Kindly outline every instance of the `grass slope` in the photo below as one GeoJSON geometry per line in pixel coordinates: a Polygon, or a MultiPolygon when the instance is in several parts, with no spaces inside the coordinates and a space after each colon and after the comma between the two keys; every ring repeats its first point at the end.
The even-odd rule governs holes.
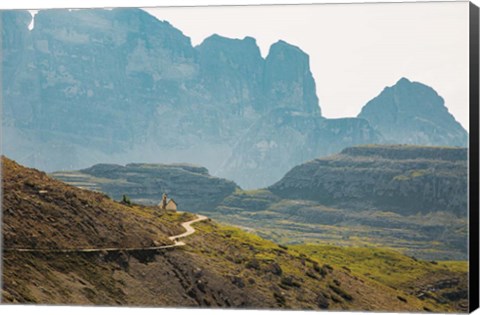
{"type": "Polygon", "coordinates": [[[210,217],[225,223],[252,229],[261,236],[282,244],[315,243],[321,242],[325,244],[344,246],[353,246],[386,247],[393,248],[406,254],[429,260],[459,260],[466,259],[467,221],[466,217],[458,217],[448,212],[421,213],[405,215],[379,209],[353,210],[349,208],[326,206],[312,200],[283,199],[267,190],[258,190],[254,191],[238,191],[228,197],[213,211],[207,212],[210,217]]]}
{"type": "Polygon", "coordinates": [[[468,261],[446,261],[442,262],[418,260],[414,257],[407,256],[393,250],[384,248],[350,247],[343,247],[327,245],[307,244],[305,245],[295,245],[291,248],[310,257],[319,259],[339,268],[347,269],[360,277],[370,279],[388,286],[394,289],[403,291],[409,295],[441,304],[450,304],[459,311],[467,311],[468,301],[467,289],[468,285],[468,261]]]}
{"type": "Polygon", "coordinates": [[[113,247],[119,246],[127,247],[157,246],[171,243],[167,236],[180,233],[184,230],[174,222],[180,219],[162,217],[157,209],[140,206],[129,206],[113,201],[104,194],[82,190],[52,179],[42,172],[36,170],[23,167],[3,156],[2,164],[3,204],[3,234],[4,248],[80,248],[113,247]]]}
{"type": "MultiPolygon", "coordinates": [[[[408,293],[402,288],[395,288],[382,281],[357,274],[335,265],[325,258],[292,250],[236,228],[218,224],[213,221],[196,223],[197,232],[185,239],[186,247],[161,250],[114,251],[57,253],[53,252],[27,252],[5,251],[3,255],[3,276],[2,299],[7,303],[75,304],[82,305],[119,305],[260,308],[402,311],[414,311],[431,310],[445,312],[456,311],[452,305],[430,299],[422,300],[408,293]]],[[[179,223],[191,219],[190,214],[160,214],[158,209],[135,205],[128,206],[117,203],[98,193],[82,190],[60,183],[35,170],[25,168],[5,158],[2,161],[4,193],[3,232],[6,248],[26,246],[44,248],[108,247],[118,245],[128,247],[148,246],[156,242],[167,242],[166,236],[179,233],[179,223]]]]}

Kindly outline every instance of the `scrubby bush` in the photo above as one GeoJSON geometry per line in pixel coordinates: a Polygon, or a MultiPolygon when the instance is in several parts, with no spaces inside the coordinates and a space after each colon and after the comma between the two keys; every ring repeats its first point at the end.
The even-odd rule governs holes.
{"type": "Polygon", "coordinates": [[[122,201],[121,201],[122,203],[127,205],[131,205],[131,201],[129,197],[128,196],[124,194],[122,197],[122,201]]]}

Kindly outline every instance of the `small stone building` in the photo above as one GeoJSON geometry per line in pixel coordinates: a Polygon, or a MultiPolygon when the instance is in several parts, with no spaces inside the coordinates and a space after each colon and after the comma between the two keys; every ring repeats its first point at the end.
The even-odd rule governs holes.
{"type": "Polygon", "coordinates": [[[177,210],[177,203],[173,200],[175,199],[171,199],[167,202],[166,209],[166,210],[175,211],[177,210]]]}
{"type": "Polygon", "coordinates": [[[177,203],[173,200],[175,199],[168,199],[167,194],[164,193],[162,197],[162,200],[158,205],[162,210],[177,211],[177,203]]]}

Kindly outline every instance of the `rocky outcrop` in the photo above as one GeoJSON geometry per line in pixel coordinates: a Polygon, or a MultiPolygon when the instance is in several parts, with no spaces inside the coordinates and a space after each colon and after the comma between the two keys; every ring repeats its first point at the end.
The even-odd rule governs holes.
{"type": "Polygon", "coordinates": [[[362,210],[373,209],[396,212],[404,215],[444,211],[463,217],[467,216],[467,149],[456,148],[395,146],[369,146],[345,149],[340,154],[311,161],[298,166],[289,171],[281,180],[269,188],[274,193],[284,198],[314,200],[326,205],[332,205],[342,208],[362,210]]]}
{"type": "Polygon", "coordinates": [[[310,68],[309,61],[309,56],[299,48],[280,40],[271,46],[267,57],[265,61],[265,91],[270,105],[273,109],[281,107],[291,108],[295,110],[320,116],[320,110],[316,93],[315,84],[310,68]]]}
{"type": "Polygon", "coordinates": [[[199,57],[202,85],[209,93],[210,101],[223,110],[234,113],[237,116],[241,116],[247,121],[252,118],[248,115],[263,113],[264,99],[265,98],[263,88],[264,60],[261,55],[255,39],[250,37],[246,37],[242,40],[223,37],[215,34],[205,39],[196,49],[199,53],[199,57]]]}

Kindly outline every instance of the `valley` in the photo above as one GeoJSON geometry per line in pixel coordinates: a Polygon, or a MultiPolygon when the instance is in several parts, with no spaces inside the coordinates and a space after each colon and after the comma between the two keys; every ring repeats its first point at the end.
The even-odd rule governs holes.
{"type": "Polygon", "coordinates": [[[101,190],[119,201],[124,192],[134,201],[148,205],[157,205],[161,198],[161,191],[165,191],[179,202],[180,207],[205,214],[216,220],[252,231],[263,237],[282,244],[316,243],[347,246],[390,247],[409,255],[424,259],[439,260],[464,260],[467,256],[467,182],[466,149],[451,147],[432,147],[389,145],[371,145],[348,148],[332,156],[313,160],[295,167],[286,174],[280,181],[269,187],[257,190],[243,190],[232,182],[211,176],[208,171],[189,173],[185,172],[185,166],[171,165],[99,165],[80,171],[51,173],[55,178],[80,187],[101,190]]]}

